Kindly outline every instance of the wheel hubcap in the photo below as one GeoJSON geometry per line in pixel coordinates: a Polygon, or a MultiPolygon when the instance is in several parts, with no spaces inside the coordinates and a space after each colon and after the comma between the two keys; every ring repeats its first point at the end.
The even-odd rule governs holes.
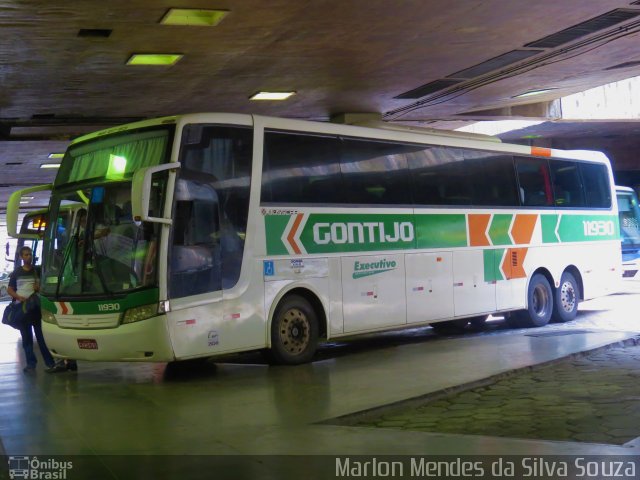
{"type": "Polygon", "coordinates": [[[307,348],[310,338],[310,333],[309,322],[305,313],[298,309],[293,308],[284,313],[280,323],[280,336],[282,344],[286,351],[292,354],[299,354],[307,348]]]}
{"type": "Polygon", "coordinates": [[[550,302],[549,301],[549,296],[547,290],[541,285],[537,285],[533,293],[532,303],[535,314],[540,317],[543,317],[547,314],[550,302]]]}
{"type": "Polygon", "coordinates": [[[560,292],[560,302],[563,309],[567,312],[571,312],[575,307],[576,300],[576,296],[574,288],[571,282],[566,282],[562,284],[560,292]]]}

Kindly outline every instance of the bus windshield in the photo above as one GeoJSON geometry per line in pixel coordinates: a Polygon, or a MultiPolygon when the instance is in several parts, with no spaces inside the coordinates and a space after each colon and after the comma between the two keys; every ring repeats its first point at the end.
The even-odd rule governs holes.
{"type": "MultiPolygon", "coordinates": [[[[44,295],[57,297],[106,296],[125,293],[131,290],[157,286],[156,247],[159,237],[159,224],[134,221],[131,214],[131,179],[135,170],[165,162],[167,158],[170,132],[168,128],[140,131],[131,131],[87,141],[71,147],[66,153],[54,186],[50,206],[50,221],[45,234],[44,258],[41,290],[44,295]]],[[[150,205],[151,211],[160,212],[164,200],[165,180],[159,175],[152,187],[150,205]]]]}
{"type": "Polygon", "coordinates": [[[620,229],[623,249],[631,249],[640,248],[640,208],[638,204],[638,199],[635,193],[630,191],[618,191],[617,193],[620,224],[620,229]]]}

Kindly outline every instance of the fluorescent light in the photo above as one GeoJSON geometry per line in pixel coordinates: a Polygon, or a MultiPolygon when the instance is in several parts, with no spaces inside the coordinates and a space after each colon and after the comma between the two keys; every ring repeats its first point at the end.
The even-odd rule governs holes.
{"type": "Polygon", "coordinates": [[[32,196],[23,196],[20,198],[27,200],[32,200],[35,198],[32,196]]]}
{"type": "Polygon", "coordinates": [[[296,92],[268,92],[262,91],[257,93],[250,97],[250,100],[285,100],[292,96],[296,94],[296,92]]]}
{"type": "Polygon", "coordinates": [[[556,89],[557,88],[549,88],[545,89],[533,90],[517,95],[511,98],[521,98],[526,97],[543,94],[556,89]]]}
{"type": "Polygon", "coordinates": [[[126,65],[141,66],[139,65],[167,66],[171,66],[178,62],[183,56],[182,54],[132,54],[126,63],[126,65]]]}
{"type": "Polygon", "coordinates": [[[48,156],[49,159],[53,159],[62,158],[64,157],[64,153],[50,153],[48,156]]]}
{"type": "Polygon", "coordinates": [[[106,177],[110,179],[123,178],[127,165],[127,160],[125,157],[111,154],[109,156],[109,162],[106,177]]]}
{"type": "Polygon", "coordinates": [[[55,169],[60,168],[60,164],[58,163],[43,163],[45,164],[41,164],[40,167],[42,169],[55,169]]]}
{"type": "Polygon", "coordinates": [[[30,202],[26,201],[21,201],[18,203],[23,204],[27,204],[30,202]]]}
{"type": "Polygon", "coordinates": [[[185,9],[171,8],[165,15],[160,22],[161,24],[166,25],[197,26],[217,26],[229,12],[225,10],[185,9]]]}

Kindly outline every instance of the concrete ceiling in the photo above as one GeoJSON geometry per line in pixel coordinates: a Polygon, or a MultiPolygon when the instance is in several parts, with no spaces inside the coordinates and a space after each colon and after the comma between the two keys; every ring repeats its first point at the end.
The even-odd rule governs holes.
{"type": "MultiPolygon", "coordinates": [[[[385,121],[437,126],[437,122],[495,118],[554,118],[558,113],[552,99],[640,74],[640,6],[630,0],[292,0],[173,0],[101,0],[65,1],[0,1],[0,27],[4,36],[0,48],[0,222],[4,216],[8,194],[17,188],[52,181],[55,172],[39,169],[49,152],[63,151],[69,140],[82,133],[140,118],[200,111],[227,111],[322,120],[347,112],[380,114],[385,121]],[[170,7],[228,9],[228,16],[216,27],[165,26],[158,23],[170,7]],[[179,53],[185,56],[173,67],[133,67],[125,64],[132,53],[179,53]],[[296,91],[295,97],[283,102],[251,102],[248,97],[259,90],[296,91]],[[513,98],[520,93],[541,88],[553,88],[548,94],[527,98],[513,98]]],[[[28,209],[46,205],[45,197],[34,199],[28,209]]]]}

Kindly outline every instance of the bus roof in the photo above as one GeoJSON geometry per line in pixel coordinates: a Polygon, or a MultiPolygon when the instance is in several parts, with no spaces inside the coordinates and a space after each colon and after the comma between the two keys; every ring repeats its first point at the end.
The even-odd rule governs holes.
{"type": "Polygon", "coordinates": [[[440,145],[444,145],[461,148],[471,148],[538,157],[551,157],[602,163],[609,163],[608,159],[603,152],[588,150],[561,150],[542,147],[503,143],[498,138],[485,135],[434,129],[379,122],[349,125],[340,123],[322,122],[255,115],[211,112],[212,113],[195,113],[154,118],[101,130],[77,138],[69,145],[73,145],[104,136],[135,129],[163,125],[183,125],[189,123],[225,123],[251,125],[259,123],[268,128],[285,129],[340,135],[355,136],[440,145]]]}

